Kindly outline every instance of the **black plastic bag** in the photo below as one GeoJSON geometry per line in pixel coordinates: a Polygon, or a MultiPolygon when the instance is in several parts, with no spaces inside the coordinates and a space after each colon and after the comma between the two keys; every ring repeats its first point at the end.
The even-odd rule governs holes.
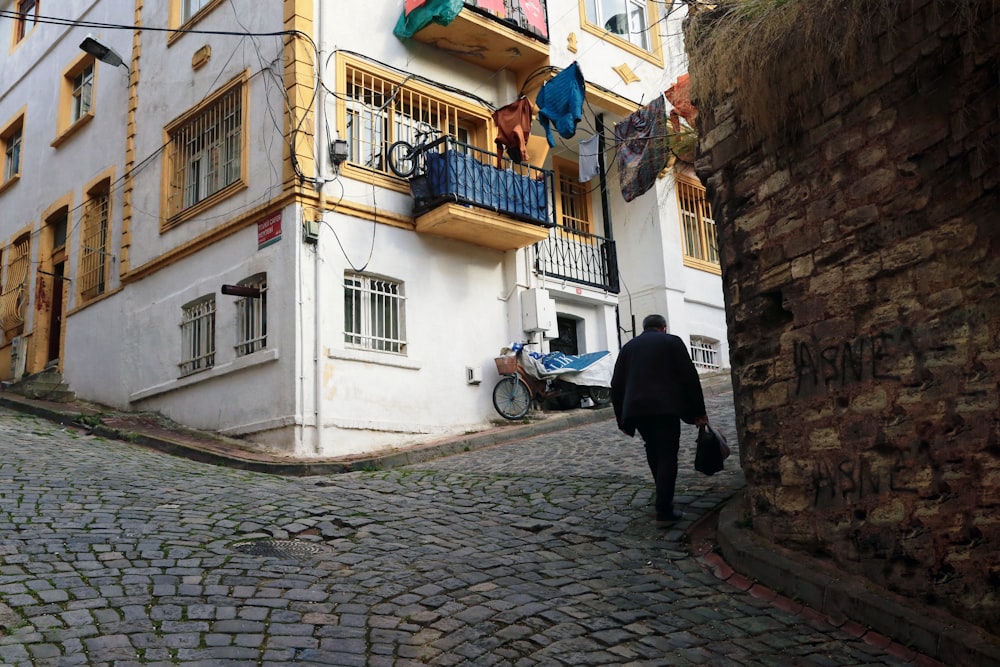
{"type": "Polygon", "coordinates": [[[695,470],[710,476],[724,469],[724,461],[730,454],[730,449],[727,444],[726,438],[716,429],[709,425],[704,425],[699,427],[696,443],[696,452],[694,465],[695,470]]]}

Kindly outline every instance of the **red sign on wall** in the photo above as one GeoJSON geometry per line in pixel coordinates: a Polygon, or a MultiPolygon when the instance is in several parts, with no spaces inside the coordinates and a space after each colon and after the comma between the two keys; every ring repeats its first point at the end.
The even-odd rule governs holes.
{"type": "Polygon", "coordinates": [[[282,213],[279,211],[257,222],[257,228],[258,250],[275,243],[280,240],[282,231],[282,213]]]}

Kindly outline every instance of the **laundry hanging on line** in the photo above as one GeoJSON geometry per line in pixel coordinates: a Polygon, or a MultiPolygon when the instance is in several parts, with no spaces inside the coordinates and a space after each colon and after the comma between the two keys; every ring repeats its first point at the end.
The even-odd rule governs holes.
{"type": "Polygon", "coordinates": [[[556,143],[550,123],[554,127],[565,140],[575,136],[577,125],[582,118],[583,104],[585,96],[585,80],[577,63],[573,62],[570,66],[560,72],[541,87],[536,99],[539,122],[545,131],[549,147],[555,147],[556,143]]]}
{"type": "Polygon", "coordinates": [[[659,172],[665,168],[670,159],[669,132],[664,94],[660,94],[645,107],[638,110],[616,125],[614,130],[617,154],[616,159],[623,198],[629,202],[648,191],[653,185],[659,172]]]}
{"type": "Polygon", "coordinates": [[[510,158],[516,162],[528,161],[529,157],[527,146],[527,138],[530,132],[533,110],[533,105],[528,97],[523,97],[493,112],[493,119],[497,127],[497,136],[495,140],[497,148],[497,166],[502,167],[502,156],[505,150],[510,158]]]}
{"type": "Polygon", "coordinates": [[[580,141],[579,148],[579,178],[580,182],[588,182],[599,175],[600,171],[599,156],[598,157],[599,145],[599,135],[596,134],[580,141]]]}

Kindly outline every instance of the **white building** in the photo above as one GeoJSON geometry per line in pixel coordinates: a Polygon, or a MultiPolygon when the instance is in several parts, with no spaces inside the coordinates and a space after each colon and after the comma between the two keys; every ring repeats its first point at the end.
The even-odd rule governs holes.
{"type": "Polygon", "coordinates": [[[375,0],[356,4],[301,0],[171,0],[159,3],[113,0],[0,0],[0,38],[10,45],[0,73],[0,143],[5,158],[0,191],[0,377],[13,380],[54,367],[79,397],[119,408],[159,412],[183,424],[242,437],[258,446],[302,457],[346,455],[389,448],[482,428],[497,418],[490,393],[498,378],[492,358],[510,341],[533,340],[538,351],[616,351],[650,311],[665,314],[673,332],[692,342],[705,366],[729,366],[714,230],[697,180],[666,169],[648,192],[626,204],[618,183],[614,126],[667,88],[687,68],[679,32],[683,13],[655,0],[431,0],[419,11],[459,12],[447,25],[432,23],[405,40],[392,34],[410,0],[375,0]],[[532,121],[528,165],[496,164],[494,111],[524,96],[529,99],[575,61],[586,80],[586,97],[575,133],[549,149],[539,120],[532,121]],[[416,141],[423,122],[437,130],[438,178],[406,179],[388,167],[388,149],[396,140],[416,141]],[[588,183],[579,182],[579,141],[602,131],[604,173],[588,183]],[[88,34],[105,52],[80,49],[88,34]]]}

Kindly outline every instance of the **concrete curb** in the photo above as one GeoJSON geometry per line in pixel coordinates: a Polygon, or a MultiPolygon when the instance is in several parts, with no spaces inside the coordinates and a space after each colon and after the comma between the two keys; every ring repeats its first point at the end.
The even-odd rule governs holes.
{"type": "Polygon", "coordinates": [[[828,564],[799,552],[794,552],[767,541],[750,530],[740,527],[745,505],[744,494],[740,493],[725,504],[719,514],[717,538],[723,559],[735,570],[792,599],[823,614],[832,625],[839,627],[850,621],[866,626],[918,652],[950,665],[1000,666],[1000,639],[941,610],[923,605],[878,587],[863,579],[834,569],[828,564]]]}
{"type": "MultiPolygon", "coordinates": [[[[609,407],[582,409],[556,414],[547,414],[542,420],[521,424],[505,424],[480,432],[397,450],[392,450],[367,456],[308,460],[297,460],[255,453],[251,456],[244,456],[230,447],[212,447],[144,432],[141,426],[134,428],[118,428],[99,423],[86,427],[93,435],[131,443],[200,462],[250,471],[285,476],[322,476],[364,470],[389,469],[544,434],[615,418],[613,410],[609,407]]],[[[25,400],[0,395],[0,406],[49,420],[62,425],[73,425],[85,411],[71,402],[63,409],[25,400]]],[[[220,444],[227,440],[218,437],[220,444]]]]}

